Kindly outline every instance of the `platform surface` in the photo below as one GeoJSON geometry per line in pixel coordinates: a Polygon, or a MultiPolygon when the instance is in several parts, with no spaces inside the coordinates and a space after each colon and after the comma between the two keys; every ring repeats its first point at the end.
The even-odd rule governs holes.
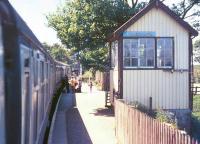
{"type": "Polygon", "coordinates": [[[87,84],[83,84],[82,91],[82,93],[76,93],[76,107],[73,108],[69,110],[66,116],[67,124],[68,143],[71,144],[116,144],[115,133],[115,125],[114,114],[113,110],[109,109],[105,107],[105,92],[101,91],[98,91],[94,86],[92,92],[90,92],[90,90],[87,84]]]}

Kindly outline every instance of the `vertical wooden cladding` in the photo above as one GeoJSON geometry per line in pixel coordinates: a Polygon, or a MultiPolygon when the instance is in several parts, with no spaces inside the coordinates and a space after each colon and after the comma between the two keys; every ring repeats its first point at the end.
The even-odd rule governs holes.
{"type": "Polygon", "coordinates": [[[128,101],[138,101],[147,106],[149,106],[149,97],[152,97],[153,103],[153,109],[157,108],[170,109],[189,109],[189,99],[188,101],[189,93],[188,91],[189,87],[188,85],[189,81],[189,58],[188,60],[189,52],[188,41],[189,33],[173,19],[160,9],[154,8],[151,10],[126,30],[127,31],[151,31],[156,32],[156,37],[174,37],[174,67],[175,71],[172,73],[171,71],[155,70],[123,70],[123,98],[128,101]],[[185,70],[182,72],[178,72],[175,70],[185,70]]]}
{"type": "Polygon", "coordinates": [[[149,107],[149,97],[152,97],[152,108],[155,109],[159,108],[166,109],[188,109],[188,94],[189,96],[188,89],[188,73],[185,72],[181,73],[175,72],[173,73],[169,72],[165,72],[161,70],[134,70],[136,71],[130,70],[124,70],[123,74],[124,84],[124,99],[127,101],[137,101],[149,107]]]}

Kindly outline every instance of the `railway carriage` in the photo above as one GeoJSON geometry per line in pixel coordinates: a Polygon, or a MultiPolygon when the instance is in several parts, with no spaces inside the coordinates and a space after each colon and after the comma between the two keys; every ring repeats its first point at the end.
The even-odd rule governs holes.
{"type": "Polygon", "coordinates": [[[62,62],[56,61],[56,83],[59,83],[61,79],[67,75],[69,75],[67,76],[71,75],[71,70],[70,66],[62,62]]]}
{"type": "Polygon", "coordinates": [[[1,0],[0,3],[0,143],[3,144],[9,143],[22,144],[31,144],[42,143],[44,134],[48,121],[48,113],[51,101],[56,84],[66,75],[69,70],[69,66],[55,61],[45,50],[42,45],[20,16],[18,14],[8,1],[1,0]]]}

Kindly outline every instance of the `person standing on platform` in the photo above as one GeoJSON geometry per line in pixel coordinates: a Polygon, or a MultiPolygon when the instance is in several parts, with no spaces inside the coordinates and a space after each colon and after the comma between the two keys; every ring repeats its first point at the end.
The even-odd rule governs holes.
{"type": "Polygon", "coordinates": [[[92,92],[93,83],[91,81],[89,85],[90,89],[90,92],[92,92]]]}
{"type": "Polygon", "coordinates": [[[75,94],[75,79],[76,78],[72,77],[70,82],[71,84],[73,94],[74,92],[75,94]]]}

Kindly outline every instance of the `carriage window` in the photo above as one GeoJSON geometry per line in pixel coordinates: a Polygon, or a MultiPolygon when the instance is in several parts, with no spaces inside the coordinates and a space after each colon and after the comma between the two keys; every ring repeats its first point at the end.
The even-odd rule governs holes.
{"type": "Polygon", "coordinates": [[[34,143],[36,143],[38,130],[39,125],[37,124],[39,124],[38,120],[39,108],[38,110],[39,102],[38,98],[39,96],[38,91],[36,91],[36,93],[34,97],[34,118],[33,116],[34,120],[33,119],[34,123],[33,130],[34,134],[33,132],[34,136],[33,135],[34,138],[34,143]]]}
{"type": "Polygon", "coordinates": [[[40,65],[40,73],[41,75],[40,74],[41,82],[45,81],[44,80],[44,62],[42,60],[40,63],[41,67],[40,65]]]}
{"type": "Polygon", "coordinates": [[[153,38],[135,38],[133,39],[124,39],[123,43],[124,55],[124,67],[128,67],[141,68],[145,67],[146,68],[151,68],[155,66],[155,39],[153,38]]]}
{"type": "Polygon", "coordinates": [[[38,83],[38,64],[37,60],[34,60],[34,85],[35,87],[38,83]]]}
{"type": "Polygon", "coordinates": [[[111,46],[111,66],[112,68],[115,67],[115,58],[116,52],[115,45],[114,41],[111,46]]]}
{"type": "Polygon", "coordinates": [[[45,100],[46,101],[45,106],[46,106],[45,111],[47,110],[48,106],[48,102],[49,98],[48,100],[49,94],[48,93],[48,89],[49,87],[47,82],[46,87],[46,91],[45,89],[46,93],[45,91],[46,95],[45,100]]]}
{"type": "Polygon", "coordinates": [[[45,79],[49,78],[48,77],[48,74],[47,76],[48,72],[48,63],[45,63],[45,79]]]}
{"type": "Polygon", "coordinates": [[[173,39],[171,38],[158,38],[157,41],[157,67],[160,68],[172,68],[173,64],[173,39]]]}

